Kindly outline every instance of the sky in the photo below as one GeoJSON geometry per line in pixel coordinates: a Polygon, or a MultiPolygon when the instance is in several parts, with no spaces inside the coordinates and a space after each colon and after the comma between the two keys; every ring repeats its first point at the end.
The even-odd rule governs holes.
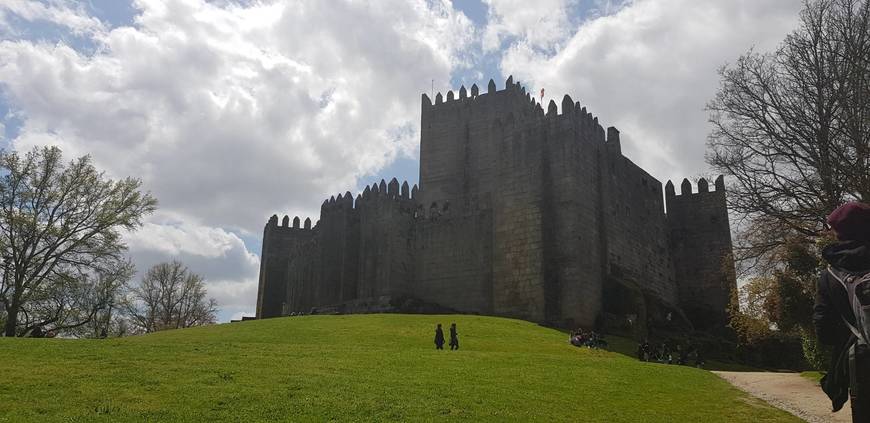
{"type": "Polygon", "coordinates": [[[491,78],[501,90],[508,75],[536,94],[545,88],[545,102],[567,94],[587,107],[605,125],[619,128],[624,154],[663,182],[710,173],[703,156],[710,128],[704,108],[719,86],[717,70],[749,50],[772,51],[796,25],[801,2],[793,0],[391,0],[376,1],[326,0],[0,0],[0,147],[22,151],[44,145],[58,145],[69,159],[88,153],[109,178],[137,177],[160,204],[140,229],[123,237],[140,274],[157,262],[177,259],[205,278],[209,292],[221,305],[219,321],[254,314],[263,226],[272,214],[318,218],[320,203],[329,196],[395,177],[415,184],[418,178],[420,94],[485,86],[491,78]]]}

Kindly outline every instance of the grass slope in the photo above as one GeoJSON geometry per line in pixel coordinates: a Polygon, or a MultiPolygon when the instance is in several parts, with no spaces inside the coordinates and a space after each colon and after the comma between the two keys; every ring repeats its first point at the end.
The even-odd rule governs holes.
{"type": "Polygon", "coordinates": [[[643,363],[620,354],[570,347],[564,334],[523,321],[479,316],[360,315],[352,316],[307,316],[228,324],[112,340],[0,339],[0,422],[42,421],[366,421],[389,420],[411,421],[448,420],[495,421],[674,422],[798,422],[796,418],[750,398],[707,371],[692,368],[643,363]],[[459,324],[461,351],[435,351],[431,339],[436,322],[459,324]]]}

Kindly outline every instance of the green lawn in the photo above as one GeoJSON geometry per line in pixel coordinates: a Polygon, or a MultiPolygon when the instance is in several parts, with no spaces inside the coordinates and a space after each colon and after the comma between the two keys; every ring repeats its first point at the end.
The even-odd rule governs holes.
{"type": "Polygon", "coordinates": [[[826,372],[814,371],[805,371],[801,373],[801,376],[811,380],[816,383],[820,383],[821,380],[825,373],[826,372]]]}
{"type": "Polygon", "coordinates": [[[707,371],[686,367],[642,363],[621,354],[570,347],[564,334],[523,321],[479,316],[360,315],[292,317],[221,325],[112,340],[0,339],[0,422],[114,421],[442,421],[705,422],[799,422],[796,418],[750,398],[707,371]],[[461,351],[435,351],[431,340],[435,323],[458,323],[461,351]]]}

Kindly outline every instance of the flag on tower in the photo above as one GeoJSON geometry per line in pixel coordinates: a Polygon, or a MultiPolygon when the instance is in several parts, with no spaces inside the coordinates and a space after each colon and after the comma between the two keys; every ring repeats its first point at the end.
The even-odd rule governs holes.
{"type": "Polygon", "coordinates": [[[545,91],[543,87],[540,92],[541,104],[543,101],[543,99],[545,91]]]}

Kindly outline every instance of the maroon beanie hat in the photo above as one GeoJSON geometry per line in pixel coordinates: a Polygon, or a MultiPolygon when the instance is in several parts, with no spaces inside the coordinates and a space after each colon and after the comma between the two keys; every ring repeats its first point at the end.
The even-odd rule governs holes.
{"type": "Polygon", "coordinates": [[[828,225],[836,232],[839,239],[843,241],[849,240],[866,241],[870,241],[870,205],[858,202],[850,202],[842,205],[832,212],[827,218],[828,225]]]}

